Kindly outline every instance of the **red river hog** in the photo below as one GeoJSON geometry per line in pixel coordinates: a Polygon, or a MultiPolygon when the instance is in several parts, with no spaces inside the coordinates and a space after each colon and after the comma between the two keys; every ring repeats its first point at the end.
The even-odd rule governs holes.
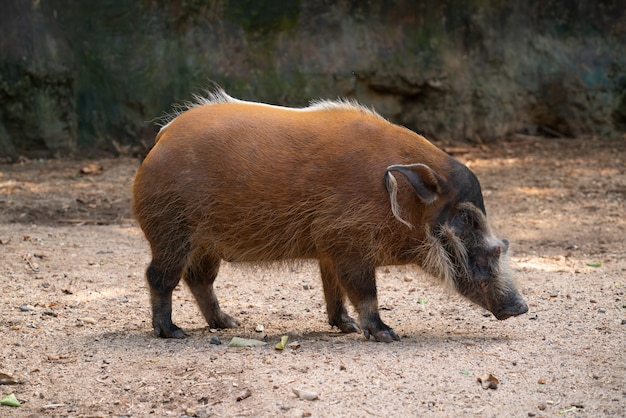
{"type": "Polygon", "coordinates": [[[389,122],[371,110],[350,101],[319,101],[306,108],[289,108],[237,100],[219,89],[181,111],[160,129],[154,145],[137,172],[133,189],[133,212],[150,245],[152,258],[147,271],[154,331],[159,337],[184,338],[186,333],[172,322],[172,292],[182,277],[191,290],[210,328],[233,328],[239,323],[221,310],[213,286],[222,259],[231,262],[270,262],[297,259],[316,259],[319,263],[329,323],[344,332],[360,332],[379,341],[399,340],[397,334],[379,318],[375,271],[378,266],[415,264],[473,302],[492,312],[498,320],[526,313],[528,308],[514,285],[508,263],[508,241],[495,237],[488,223],[480,185],[475,175],[465,166],[416,133],[389,122]],[[345,304],[349,299],[358,314],[358,323],[348,315],[345,304]]]}

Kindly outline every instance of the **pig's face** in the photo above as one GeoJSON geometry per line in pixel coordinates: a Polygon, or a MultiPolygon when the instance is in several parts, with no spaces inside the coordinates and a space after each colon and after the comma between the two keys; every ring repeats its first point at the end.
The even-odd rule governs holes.
{"type": "Polygon", "coordinates": [[[446,253],[441,255],[447,262],[439,265],[439,277],[443,272],[443,278],[462,295],[493,313],[496,318],[501,320],[527,312],[528,308],[516,289],[510,274],[507,252],[509,245],[508,240],[501,240],[492,235],[484,212],[472,203],[464,202],[456,205],[445,222],[434,227],[433,234],[429,238],[432,245],[442,247],[435,252],[446,253]]]}
{"type": "MultiPolygon", "coordinates": [[[[473,173],[459,162],[451,171],[451,175],[446,179],[426,166],[419,164],[407,166],[392,166],[387,170],[399,172],[407,178],[420,198],[426,205],[421,227],[424,231],[425,238],[421,247],[416,250],[416,262],[425,270],[435,276],[470,300],[492,312],[496,318],[501,320],[527,312],[528,307],[518,292],[511,277],[507,254],[509,244],[507,240],[500,240],[493,235],[488,224],[480,185],[473,173]]],[[[394,191],[395,179],[391,174],[388,184],[394,215],[409,227],[414,226],[400,218],[398,208],[394,206],[395,196],[394,191]]]]}

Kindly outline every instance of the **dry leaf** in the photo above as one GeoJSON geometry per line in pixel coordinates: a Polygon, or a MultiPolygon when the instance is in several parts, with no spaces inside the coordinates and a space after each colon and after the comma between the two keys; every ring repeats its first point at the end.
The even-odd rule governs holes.
{"type": "Polygon", "coordinates": [[[236,397],[236,401],[238,402],[243,400],[251,396],[251,391],[247,388],[238,393],[238,394],[236,397]]]}
{"type": "Polygon", "coordinates": [[[8,406],[17,407],[21,406],[20,402],[16,399],[15,395],[13,393],[0,399],[0,404],[8,406]]]}
{"type": "Polygon", "coordinates": [[[103,170],[102,166],[94,162],[87,162],[79,171],[79,173],[83,175],[97,175],[101,174],[103,170]]]}
{"type": "Polygon", "coordinates": [[[266,345],[268,343],[258,340],[254,339],[250,339],[238,337],[233,337],[227,346],[232,347],[258,347],[266,345]]]}
{"type": "Polygon", "coordinates": [[[298,341],[295,341],[288,344],[286,345],[290,348],[294,350],[298,349],[302,346],[301,345],[298,341]]]}
{"type": "Polygon", "coordinates": [[[484,374],[478,377],[477,376],[477,381],[481,383],[483,389],[497,389],[498,385],[499,385],[499,381],[496,377],[489,373],[490,374],[484,374]]]}
{"type": "Polygon", "coordinates": [[[14,385],[18,383],[13,377],[3,373],[0,373],[0,385],[14,385]]]}
{"type": "Polygon", "coordinates": [[[287,342],[289,337],[287,336],[282,336],[281,339],[281,341],[276,344],[275,347],[276,350],[283,350],[287,342]]]}

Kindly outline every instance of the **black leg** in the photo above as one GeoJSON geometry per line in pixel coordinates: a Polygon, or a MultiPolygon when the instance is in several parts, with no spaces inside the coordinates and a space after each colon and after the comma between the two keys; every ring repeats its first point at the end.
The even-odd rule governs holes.
{"type": "Polygon", "coordinates": [[[335,262],[338,280],[348,297],[359,313],[360,325],[365,337],[369,339],[370,335],[374,337],[376,341],[390,342],[399,338],[392,328],[386,325],[380,318],[378,307],[375,273],[375,269],[373,266],[363,265],[362,259],[357,257],[351,258],[346,258],[347,262],[343,263],[335,262]],[[357,266],[353,259],[361,262],[357,266]]]}
{"type": "Polygon", "coordinates": [[[222,311],[220,307],[214,291],[213,284],[219,270],[220,260],[221,259],[204,254],[197,259],[191,262],[184,277],[185,281],[189,287],[196,300],[198,305],[210,328],[235,328],[239,325],[236,320],[222,311]]]}
{"type": "Polygon", "coordinates": [[[153,259],[147,270],[147,279],[150,289],[152,312],[152,321],[155,334],[160,337],[171,338],[186,338],[186,333],[172,322],[172,292],[180,280],[182,273],[182,268],[174,268],[166,269],[157,267],[153,259]]]}
{"type": "Polygon", "coordinates": [[[345,298],[343,290],[340,285],[332,260],[327,258],[321,259],[319,263],[329,321],[330,326],[335,326],[345,333],[360,332],[361,330],[352,317],[349,316],[345,307],[345,298]]]}

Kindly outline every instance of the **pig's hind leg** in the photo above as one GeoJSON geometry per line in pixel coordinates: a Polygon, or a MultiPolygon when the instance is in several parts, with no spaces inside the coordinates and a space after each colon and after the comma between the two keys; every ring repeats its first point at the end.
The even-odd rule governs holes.
{"type": "Polygon", "coordinates": [[[330,326],[335,326],[345,333],[360,332],[361,330],[353,318],[348,315],[345,305],[345,297],[337,276],[332,260],[328,259],[321,259],[319,263],[324,292],[327,308],[327,312],[330,326]]]}
{"type": "Polygon", "coordinates": [[[239,324],[235,319],[221,310],[213,286],[214,281],[218,273],[220,262],[220,258],[207,254],[202,254],[189,264],[184,278],[196,300],[198,305],[210,328],[236,328],[239,324]]]}
{"type": "Polygon", "coordinates": [[[164,264],[153,258],[146,272],[147,279],[150,289],[150,297],[152,309],[152,321],[155,334],[160,337],[169,338],[184,338],[188,335],[172,322],[172,292],[179,282],[182,275],[183,265],[177,266],[173,266],[170,264],[164,264]]]}

